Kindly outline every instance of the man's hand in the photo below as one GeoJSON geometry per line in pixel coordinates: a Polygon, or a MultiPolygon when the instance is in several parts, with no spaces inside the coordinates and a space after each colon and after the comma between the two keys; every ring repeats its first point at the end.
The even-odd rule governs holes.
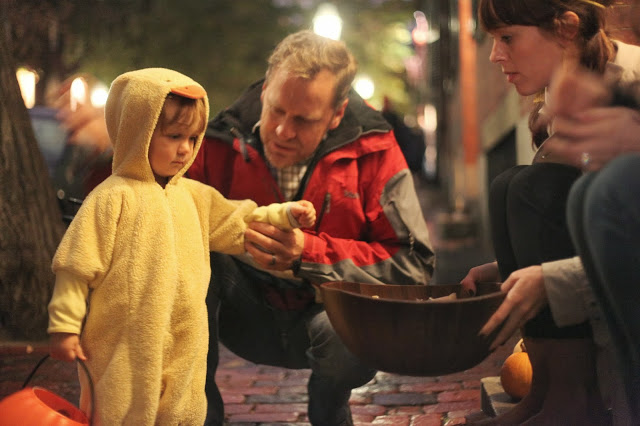
{"type": "Polygon", "coordinates": [[[514,271],[501,286],[501,291],[507,294],[504,301],[479,332],[480,335],[489,336],[496,327],[504,322],[504,325],[490,346],[491,350],[504,343],[513,333],[541,311],[541,309],[548,304],[541,265],[537,265],[514,271]]]}
{"type": "Polygon", "coordinates": [[[299,259],[303,251],[305,234],[299,229],[294,229],[290,231],[281,230],[274,226],[269,224],[257,222],[251,222],[245,232],[245,249],[254,259],[257,263],[266,268],[270,269],[283,271],[291,268],[295,260],[299,259]]]}
{"type": "Polygon", "coordinates": [[[79,341],[79,337],[77,334],[69,333],[52,333],[50,337],[50,355],[52,358],[64,361],[71,362],[78,358],[83,361],[87,360],[79,341]]]}

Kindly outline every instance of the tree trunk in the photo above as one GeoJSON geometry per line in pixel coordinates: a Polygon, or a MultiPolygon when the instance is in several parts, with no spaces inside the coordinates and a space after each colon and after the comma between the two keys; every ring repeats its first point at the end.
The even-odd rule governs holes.
{"type": "Polygon", "coordinates": [[[0,330],[16,339],[38,339],[46,336],[47,308],[55,278],[51,270],[51,261],[56,248],[64,232],[64,225],[44,160],[38,147],[27,111],[22,99],[15,72],[16,68],[8,46],[4,31],[0,31],[0,330]]]}

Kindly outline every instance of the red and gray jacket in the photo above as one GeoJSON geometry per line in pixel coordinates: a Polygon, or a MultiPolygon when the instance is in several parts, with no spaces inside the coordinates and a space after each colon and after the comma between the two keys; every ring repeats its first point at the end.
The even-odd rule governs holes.
{"type": "MultiPolygon", "coordinates": [[[[295,199],[305,199],[313,203],[317,212],[317,224],[313,230],[305,230],[305,246],[296,276],[312,283],[332,281],[347,281],[384,284],[427,284],[432,275],[435,260],[426,225],[415,190],[412,176],[389,125],[379,113],[367,105],[353,90],[343,119],[337,128],[329,132],[312,159],[295,199]]],[[[189,171],[189,177],[213,186],[229,199],[251,199],[261,205],[285,201],[275,179],[271,173],[262,153],[262,145],[257,134],[252,133],[252,129],[259,120],[261,108],[260,97],[262,81],[257,81],[231,107],[222,112],[210,122],[200,151],[189,171]]]]}

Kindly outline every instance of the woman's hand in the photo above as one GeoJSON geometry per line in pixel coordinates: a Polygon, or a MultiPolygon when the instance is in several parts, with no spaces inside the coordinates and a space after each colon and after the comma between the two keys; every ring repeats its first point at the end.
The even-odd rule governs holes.
{"type": "Polygon", "coordinates": [[[551,123],[552,136],[540,147],[541,153],[540,157],[548,161],[566,164],[588,171],[597,171],[617,156],[632,152],[640,152],[640,112],[630,108],[609,106],[612,98],[612,91],[601,77],[588,72],[561,70],[554,75],[548,91],[548,104],[551,123]]]}
{"type": "Polygon", "coordinates": [[[475,295],[477,291],[476,286],[478,282],[496,282],[500,281],[500,276],[497,262],[491,262],[471,268],[466,276],[462,280],[460,283],[468,295],[475,295]]]}
{"type": "Polygon", "coordinates": [[[553,123],[554,135],[543,144],[549,155],[561,162],[589,171],[599,170],[610,161],[622,154],[633,152],[640,152],[640,112],[629,108],[621,107],[600,107],[589,109],[571,116],[555,116],[553,123]]]}
{"type": "Polygon", "coordinates": [[[103,107],[94,107],[90,103],[78,104],[76,109],[72,111],[70,105],[70,84],[63,87],[59,97],[53,102],[53,106],[57,109],[57,118],[62,126],[68,134],[68,140],[71,145],[79,145],[92,146],[99,154],[110,148],[111,144],[106,125],[103,107]]]}
{"type": "Polygon", "coordinates": [[[562,67],[554,74],[548,89],[547,104],[549,112],[552,116],[571,116],[592,108],[608,106],[611,102],[612,94],[601,75],[582,70],[568,69],[562,67]]]}
{"type": "Polygon", "coordinates": [[[507,294],[504,301],[479,332],[480,335],[489,336],[500,324],[505,323],[490,346],[491,350],[504,343],[512,334],[529,320],[539,313],[542,308],[548,304],[541,265],[537,265],[514,271],[501,286],[501,291],[507,294]]]}

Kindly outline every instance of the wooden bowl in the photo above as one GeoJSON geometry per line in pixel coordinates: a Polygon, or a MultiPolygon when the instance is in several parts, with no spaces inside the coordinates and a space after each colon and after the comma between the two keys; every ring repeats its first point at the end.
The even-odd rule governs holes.
{"type": "Polygon", "coordinates": [[[477,295],[472,297],[462,295],[462,285],[381,285],[346,282],[331,282],[320,285],[322,300],[329,318],[337,333],[349,350],[372,368],[387,372],[415,376],[438,376],[465,370],[478,364],[489,355],[489,345],[497,332],[487,338],[478,337],[478,332],[503,301],[505,295],[499,291],[500,283],[482,283],[478,285],[477,295]]]}

